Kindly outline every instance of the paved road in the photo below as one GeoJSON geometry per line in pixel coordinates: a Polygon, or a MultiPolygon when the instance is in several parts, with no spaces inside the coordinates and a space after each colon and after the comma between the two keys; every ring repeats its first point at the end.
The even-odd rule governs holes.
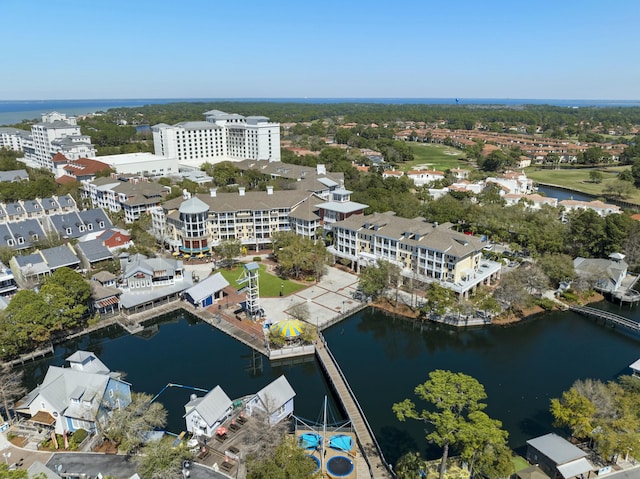
{"type": "MultiPolygon", "coordinates": [[[[59,471],[64,476],[85,474],[89,477],[95,477],[100,473],[122,479],[126,479],[131,477],[136,472],[137,462],[135,457],[119,455],[109,455],[97,453],[57,453],[52,455],[51,459],[47,462],[46,466],[55,472],[59,471]]],[[[190,478],[195,479],[228,479],[228,476],[197,464],[192,464],[190,470],[190,478]]],[[[182,474],[174,479],[183,479],[182,474]]],[[[173,479],[168,476],[167,479],[173,479]]]]}

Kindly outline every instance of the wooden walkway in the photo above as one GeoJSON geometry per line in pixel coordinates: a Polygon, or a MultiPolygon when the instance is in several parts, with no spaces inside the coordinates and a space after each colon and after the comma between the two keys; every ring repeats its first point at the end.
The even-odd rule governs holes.
{"type": "Polygon", "coordinates": [[[390,479],[395,477],[383,456],[380,448],[362,410],[335,359],[328,348],[324,337],[320,334],[320,340],[316,351],[316,355],[332,386],[342,403],[356,435],[361,454],[356,457],[358,478],[373,478],[390,479]]]}
{"type": "Polygon", "coordinates": [[[634,321],[622,316],[595,308],[580,306],[570,306],[569,310],[585,316],[604,320],[615,325],[619,325],[635,331],[640,331],[640,323],[634,321]]]}

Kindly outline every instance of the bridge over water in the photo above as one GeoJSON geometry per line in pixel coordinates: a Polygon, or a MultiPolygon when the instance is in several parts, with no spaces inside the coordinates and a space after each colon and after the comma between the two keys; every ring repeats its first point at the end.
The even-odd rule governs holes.
{"type": "Polygon", "coordinates": [[[330,383],[343,405],[354,430],[361,453],[358,457],[359,462],[357,470],[358,479],[366,477],[371,478],[391,479],[396,477],[391,467],[385,460],[380,447],[366,418],[356,398],[332,353],[328,348],[324,337],[320,333],[319,343],[316,348],[316,356],[330,383]],[[368,470],[368,475],[363,473],[368,470]]]}
{"type": "Polygon", "coordinates": [[[622,326],[636,332],[640,332],[640,323],[637,322],[625,317],[606,311],[590,307],[582,306],[570,306],[569,310],[587,317],[603,320],[607,323],[616,326],[622,326]]]}

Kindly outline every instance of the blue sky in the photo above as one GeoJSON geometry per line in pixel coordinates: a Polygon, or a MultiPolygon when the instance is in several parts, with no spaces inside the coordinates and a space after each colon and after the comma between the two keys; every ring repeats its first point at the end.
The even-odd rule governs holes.
{"type": "Polygon", "coordinates": [[[449,98],[640,99],[640,2],[636,0],[562,0],[529,2],[493,0],[340,1],[328,0],[186,0],[182,2],[159,0],[0,0],[2,56],[0,71],[0,99],[169,98],[281,98],[288,97],[333,98],[449,98]]]}

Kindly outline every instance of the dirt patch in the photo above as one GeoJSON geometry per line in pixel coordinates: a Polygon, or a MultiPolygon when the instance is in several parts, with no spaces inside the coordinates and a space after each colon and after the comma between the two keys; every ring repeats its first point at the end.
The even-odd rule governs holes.
{"type": "Polygon", "coordinates": [[[110,441],[105,440],[99,445],[93,449],[93,452],[95,452],[107,454],[117,454],[118,450],[116,445],[110,441]]]}
{"type": "Polygon", "coordinates": [[[28,439],[24,437],[20,436],[14,436],[9,439],[9,442],[15,446],[20,447],[18,448],[23,448],[27,445],[28,441],[28,439]]]}
{"type": "Polygon", "coordinates": [[[420,315],[420,311],[412,308],[404,304],[400,304],[396,305],[388,300],[384,298],[376,300],[371,305],[376,308],[392,314],[394,314],[413,319],[417,319],[420,315]]]}

